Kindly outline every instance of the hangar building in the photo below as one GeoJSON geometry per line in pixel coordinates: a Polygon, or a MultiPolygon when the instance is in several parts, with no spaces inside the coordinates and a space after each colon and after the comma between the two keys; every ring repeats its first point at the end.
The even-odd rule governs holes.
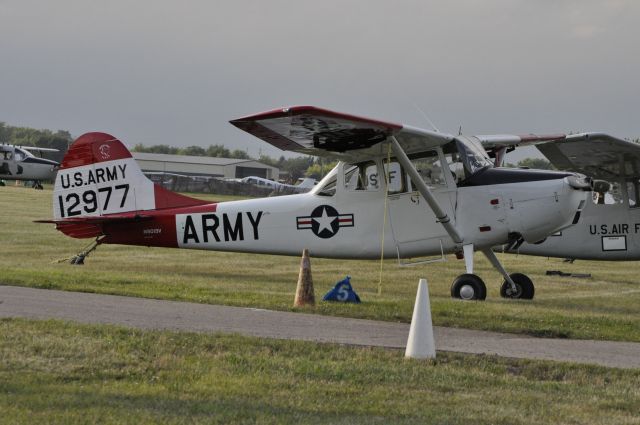
{"type": "Polygon", "coordinates": [[[225,158],[198,156],[175,155],[137,152],[132,152],[133,157],[137,162],[143,172],[172,173],[190,176],[201,176],[223,178],[241,178],[249,176],[256,176],[273,180],[278,180],[279,174],[279,169],[253,160],[225,158]]]}

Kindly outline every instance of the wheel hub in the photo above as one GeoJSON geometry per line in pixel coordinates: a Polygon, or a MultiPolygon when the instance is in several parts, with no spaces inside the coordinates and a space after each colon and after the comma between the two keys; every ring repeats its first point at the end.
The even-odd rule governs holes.
{"type": "Polygon", "coordinates": [[[521,297],[523,291],[521,286],[516,283],[515,288],[511,287],[511,286],[507,288],[506,293],[509,297],[514,298],[520,298],[520,295],[521,297]]]}
{"type": "Polygon", "coordinates": [[[470,285],[463,285],[460,289],[460,295],[461,299],[465,300],[469,300],[474,298],[475,294],[475,292],[474,288],[470,285]]]}

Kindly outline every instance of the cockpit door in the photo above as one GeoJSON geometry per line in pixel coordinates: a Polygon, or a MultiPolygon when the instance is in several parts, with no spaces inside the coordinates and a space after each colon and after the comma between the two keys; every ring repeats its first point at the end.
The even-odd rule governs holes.
{"type": "MultiPolygon", "coordinates": [[[[399,163],[392,159],[389,165],[385,163],[385,169],[389,186],[388,191],[388,202],[389,216],[399,256],[405,258],[424,254],[426,249],[435,253],[440,252],[442,241],[450,239],[443,226],[437,220],[435,215],[425,200],[416,189],[399,163]]],[[[433,192],[438,202],[453,221],[455,208],[456,188],[448,166],[442,167],[442,163],[446,163],[441,151],[434,150],[423,154],[416,158],[410,159],[425,182],[433,192]]]]}

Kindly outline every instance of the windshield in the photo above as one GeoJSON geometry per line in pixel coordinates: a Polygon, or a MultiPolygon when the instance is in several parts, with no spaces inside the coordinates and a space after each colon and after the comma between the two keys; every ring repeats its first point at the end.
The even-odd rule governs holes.
{"type": "Polygon", "coordinates": [[[487,167],[491,167],[492,163],[488,156],[480,144],[472,138],[468,137],[458,137],[456,140],[456,146],[465,170],[466,177],[468,177],[475,173],[479,170],[487,167]]]}

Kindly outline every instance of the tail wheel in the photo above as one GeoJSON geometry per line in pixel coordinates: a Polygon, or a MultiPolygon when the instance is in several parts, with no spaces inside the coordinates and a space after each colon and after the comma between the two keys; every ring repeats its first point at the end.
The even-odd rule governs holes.
{"type": "Polygon", "coordinates": [[[486,300],[486,286],[479,276],[472,274],[462,274],[453,281],[451,288],[451,297],[464,300],[486,300]]]}
{"type": "Polygon", "coordinates": [[[509,283],[505,280],[502,285],[500,291],[500,297],[514,299],[527,299],[529,300],[534,298],[535,290],[533,283],[529,277],[520,273],[515,273],[509,275],[516,285],[516,290],[514,291],[509,283]]]}

